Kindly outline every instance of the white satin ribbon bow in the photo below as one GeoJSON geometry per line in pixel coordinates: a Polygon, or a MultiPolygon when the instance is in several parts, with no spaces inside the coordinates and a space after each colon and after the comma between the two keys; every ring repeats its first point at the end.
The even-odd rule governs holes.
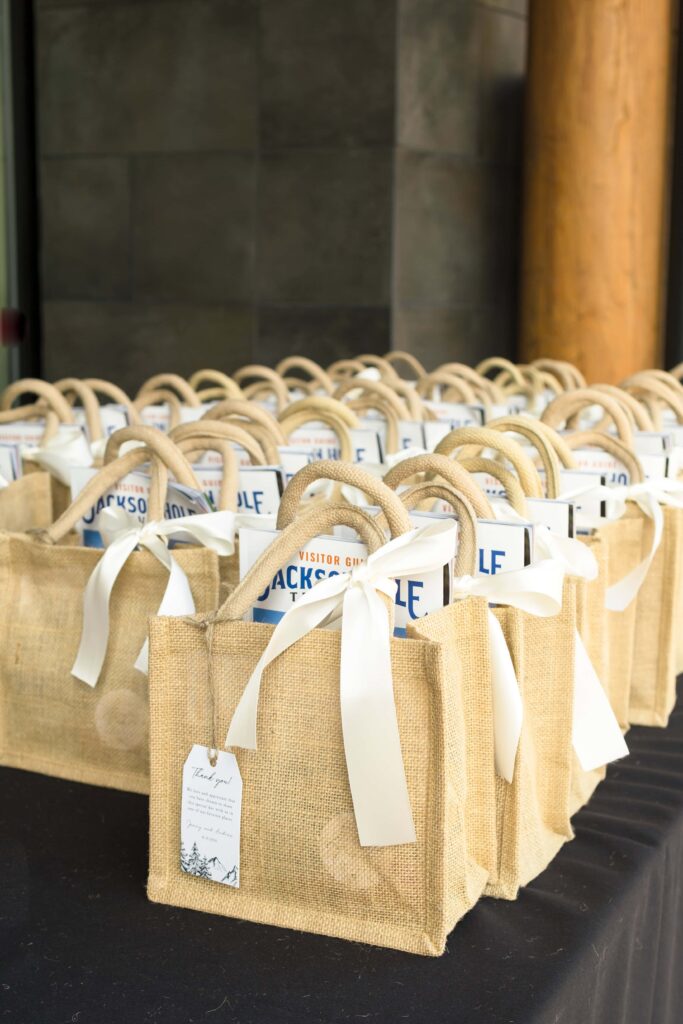
{"type": "Polygon", "coordinates": [[[275,626],[268,644],[250,678],[235,711],[226,738],[226,746],[257,749],[257,715],[261,678],[266,667],[299,639],[318,626],[341,626],[340,701],[343,737],[350,789],[361,846],[384,846],[415,842],[416,838],[401,749],[394,696],[390,650],[391,622],[381,594],[395,600],[397,579],[438,569],[451,561],[456,551],[457,526],[451,521],[442,521],[421,527],[392,540],[369,556],[366,563],[349,572],[323,579],[309,591],[301,595],[275,626]]]}
{"type": "Polygon", "coordinates": [[[21,450],[22,458],[35,463],[49,472],[65,485],[70,486],[70,472],[73,467],[90,467],[93,463],[93,456],[87,440],[80,427],[61,426],[57,434],[39,446],[23,446],[21,450]]]}
{"type": "MultiPolygon", "coordinates": [[[[91,686],[96,686],[106,655],[109,635],[109,604],[113,587],[130,554],[138,547],[149,550],[170,574],[157,615],[188,615],[194,613],[195,607],[188,578],[167,547],[169,539],[202,545],[224,556],[234,552],[235,513],[229,511],[201,514],[140,524],[134,516],[119,507],[106,507],[98,516],[98,527],[107,545],[89,579],[84,592],[82,634],[78,652],[71,674],[91,686]]],[[[148,645],[146,639],[134,666],[139,670],[147,673],[148,645]]]]}
{"type": "MultiPolygon", "coordinates": [[[[488,576],[465,576],[454,579],[454,598],[472,596],[485,598],[489,603],[515,607],[530,614],[543,617],[553,616],[561,612],[564,570],[558,563],[551,560],[544,560],[521,569],[488,576]]],[[[515,761],[520,739],[523,719],[523,704],[515,668],[500,623],[489,607],[488,613],[489,633],[489,649],[491,662],[495,768],[498,775],[510,783],[513,779],[515,761]]]]}
{"type": "MultiPolygon", "coordinates": [[[[601,767],[628,754],[628,748],[604,688],[594,668],[582,637],[576,628],[575,634],[574,689],[572,735],[573,747],[582,769],[588,771],[601,767]]],[[[542,558],[552,558],[567,573],[588,581],[596,580],[599,569],[594,553],[579,540],[554,534],[545,524],[534,523],[535,548],[542,558]]],[[[495,502],[494,511],[498,519],[524,520],[508,504],[495,502]]]]}

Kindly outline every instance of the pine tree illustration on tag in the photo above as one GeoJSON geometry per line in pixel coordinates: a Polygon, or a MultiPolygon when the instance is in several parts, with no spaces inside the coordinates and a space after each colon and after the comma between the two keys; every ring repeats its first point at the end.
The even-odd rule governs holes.
{"type": "Polygon", "coordinates": [[[239,888],[240,882],[240,834],[242,791],[242,780],[235,754],[225,751],[211,751],[204,745],[195,743],[183,767],[181,817],[180,867],[185,872],[200,878],[239,888]]]}

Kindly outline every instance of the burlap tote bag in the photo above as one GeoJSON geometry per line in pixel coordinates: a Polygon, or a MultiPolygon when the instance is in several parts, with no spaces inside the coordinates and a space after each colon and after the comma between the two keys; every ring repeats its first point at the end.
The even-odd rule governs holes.
{"type": "MultiPolygon", "coordinates": [[[[264,554],[215,616],[203,619],[153,619],[150,629],[150,673],[152,764],[149,897],[155,901],[431,955],[442,954],[448,932],[480,895],[486,875],[468,861],[464,820],[465,780],[465,744],[459,665],[439,643],[420,639],[391,639],[390,647],[397,726],[408,794],[417,841],[385,846],[361,846],[351,797],[340,712],[340,635],[336,630],[314,629],[278,656],[265,670],[258,710],[258,749],[236,751],[242,782],[240,887],[236,889],[189,875],[179,867],[181,772],[192,745],[222,742],[247,682],[274,631],[272,626],[241,621],[261,591],[292,554],[313,537],[331,532],[338,522],[355,528],[372,552],[384,543],[384,534],[367,514],[356,508],[327,505],[302,514],[264,554]]],[[[365,638],[363,650],[375,639],[365,638]]]]}
{"type": "MultiPolygon", "coordinates": [[[[504,449],[489,432],[486,447],[506,457],[516,472],[506,469],[500,462],[482,457],[484,435],[471,428],[456,432],[444,439],[437,451],[455,453],[459,444],[463,444],[456,456],[459,462],[472,472],[486,472],[498,479],[506,491],[508,501],[515,512],[528,519],[527,497],[539,497],[539,489],[545,498],[556,499],[560,497],[561,483],[560,471],[563,465],[570,467],[573,461],[570,450],[551,428],[526,416],[506,416],[490,422],[485,429],[502,435],[511,434],[524,439],[535,449],[544,473],[545,489],[539,478],[513,449],[504,449]]],[[[591,540],[590,546],[597,563],[596,579],[575,579],[576,627],[584,643],[594,670],[604,686],[607,672],[607,657],[606,611],[604,607],[606,576],[605,551],[601,542],[591,540]]],[[[570,801],[570,815],[586,803],[607,771],[603,766],[585,772],[574,754],[571,776],[570,801]]],[[[578,560],[569,556],[565,566],[568,575],[575,575],[578,560]]],[[[538,557],[554,556],[552,548],[538,557]]],[[[563,558],[560,548],[557,555],[563,558]]],[[[510,629],[514,628],[511,616],[510,629]]]]}
{"type": "MultiPolygon", "coordinates": [[[[0,628],[4,640],[0,648],[0,764],[69,779],[143,793],[149,788],[147,678],[134,667],[145,640],[148,617],[159,608],[170,574],[147,549],[131,552],[111,591],[106,657],[96,685],[90,686],[72,675],[81,637],[84,609],[84,590],[104,552],[68,543],[73,525],[115,482],[150,458],[149,450],[138,448],[102,469],[60,519],[48,531],[35,535],[0,533],[0,628]]],[[[172,553],[187,577],[196,608],[203,610],[215,607],[218,597],[218,556],[207,548],[183,546],[172,553]]],[[[162,520],[166,474],[157,458],[158,471],[149,501],[149,520],[162,520]]],[[[175,477],[190,486],[193,474],[178,452],[167,460],[175,477]]]]}
{"type": "MultiPolygon", "coordinates": [[[[495,826],[494,737],[487,601],[472,596],[417,620],[408,627],[409,636],[435,641],[444,646],[449,663],[458,664],[465,725],[467,784],[466,788],[465,823],[469,858],[490,876],[497,874],[498,847],[495,826]]],[[[476,515],[493,516],[489,502],[468,474],[455,464],[433,455],[414,457],[398,464],[388,480],[392,487],[398,487],[405,478],[428,472],[434,478],[442,471],[441,478],[411,486],[401,492],[399,498],[406,509],[427,509],[439,499],[458,516],[458,549],[454,568],[456,576],[474,575],[476,563],[476,515]]],[[[357,466],[327,460],[311,464],[298,472],[290,482],[282,497],[277,526],[282,530],[293,522],[301,507],[301,501],[307,488],[318,479],[330,479],[363,493],[368,501],[382,510],[376,520],[386,530],[391,520],[395,529],[408,530],[409,522],[389,518],[392,506],[388,502],[385,485],[370,476],[357,466]]]]}
{"type": "MultiPolygon", "coordinates": [[[[567,579],[560,600],[555,602],[556,615],[536,616],[515,607],[494,608],[512,657],[522,699],[523,719],[512,781],[495,777],[498,848],[498,874],[489,880],[486,894],[513,900],[521,887],[543,871],[565,841],[573,837],[571,825],[573,779],[580,771],[573,747],[574,646],[577,624],[576,601],[577,581],[567,579]]],[[[459,455],[461,465],[473,472],[488,472],[500,481],[514,510],[527,519],[526,497],[544,497],[543,486],[533,461],[507,433],[508,423],[502,428],[460,428],[448,434],[435,449],[440,456],[459,455]],[[487,448],[509,464],[510,470],[497,461],[476,453],[487,448]]],[[[524,435],[537,447],[553,491],[558,490],[557,459],[538,431],[524,429],[524,435]]]]}
{"type": "MultiPolygon", "coordinates": [[[[611,421],[617,433],[616,438],[600,430],[577,431],[563,438],[569,448],[596,447],[617,458],[626,466],[633,484],[643,482],[642,469],[632,452],[633,436],[628,410],[610,394],[594,389],[582,389],[557,398],[545,410],[542,421],[555,429],[565,424],[574,424],[585,409],[596,406],[604,409],[606,423],[611,421]]],[[[606,609],[608,645],[606,687],[612,707],[622,729],[629,729],[629,700],[634,653],[636,614],[636,602],[632,601],[620,610],[606,609]]],[[[595,536],[599,536],[606,546],[607,590],[634,571],[642,560],[642,548],[646,517],[636,505],[628,502],[625,514],[617,520],[594,524],[595,536]]],[[[583,538],[590,546],[592,538],[583,538]]]]}
{"type": "MultiPolygon", "coordinates": [[[[641,468],[636,456],[608,435],[582,434],[582,445],[588,442],[614,452],[628,467],[632,484],[624,514],[618,519],[600,526],[596,533],[607,545],[608,574],[605,603],[612,604],[614,592],[622,589],[625,580],[642,570],[647,569],[640,585],[627,588],[631,596],[623,610],[608,609],[607,615],[610,640],[610,697],[617,717],[624,730],[631,724],[665,726],[675,702],[676,646],[679,627],[676,612],[681,574],[683,515],[681,509],[660,504],[658,499],[669,500],[665,492],[648,495],[641,468]],[[636,496],[639,491],[643,492],[640,502],[636,496]]],[[[569,444],[576,444],[574,437],[569,437],[569,444]]]]}

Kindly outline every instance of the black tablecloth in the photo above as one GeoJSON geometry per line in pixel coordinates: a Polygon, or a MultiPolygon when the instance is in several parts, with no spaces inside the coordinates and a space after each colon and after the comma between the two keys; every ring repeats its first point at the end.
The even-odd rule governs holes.
{"type": "Polygon", "coordinates": [[[13,770],[0,770],[0,1019],[25,1024],[154,1024],[288,1022],[427,1022],[437,1024],[681,1024],[683,1014],[683,710],[678,709],[667,730],[635,729],[628,735],[632,756],[612,768],[590,803],[575,819],[577,837],[514,904],[484,899],[453,932],[445,956],[431,959],[150,904],[146,901],[147,802],[141,797],[58,781],[13,770]]]}

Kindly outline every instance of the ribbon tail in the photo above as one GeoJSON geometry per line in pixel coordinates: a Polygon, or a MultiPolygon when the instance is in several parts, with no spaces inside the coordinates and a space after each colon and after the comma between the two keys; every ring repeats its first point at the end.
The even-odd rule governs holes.
{"type": "MultiPolygon", "coordinates": [[[[170,564],[158,555],[156,551],[150,546],[151,551],[165,567],[169,569],[169,577],[161,603],[156,614],[160,616],[183,616],[195,614],[195,605],[188,578],[184,571],[171,554],[164,549],[165,553],[169,556],[170,564]]],[[[134,666],[137,670],[146,675],[148,674],[148,638],[146,638],[134,666]]]]}
{"type": "Polygon", "coordinates": [[[521,734],[523,715],[523,703],[513,662],[501,627],[494,613],[489,609],[488,613],[489,627],[489,647],[491,663],[495,769],[498,775],[510,784],[513,780],[515,762],[521,734]]]}
{"type": "Polygon", "coordinates": [[[96,685],[106,656],[109,634],[109,605],[112,589],[127,559],[138,543],[138,536],[134,533],[127,537],[123,537],[104,551],[89,579],[83,595],[83,621],[81,639],[75,662],[71,670],[71,674],[92,687],[96,685]]]}
{"type": "Polygon", "coordinates": [[[596,673],[582,639],[577,630],[575,637],[574,697],[573,708],[572,739],[574,750],[583,771],[591,771],[627,755],[629,751],[604,689],[596,673]]]}
{"type": "Polygon", "coordinates": [[[371,586],[351,587],[345,594],[341,644],[340,694],[343,737],[349,780],[360,846],[385,846],[416,842],[416,838],[401,749],[394,694],[390,649],[390,628],[387,610],[382,600],[371,586]]]}

